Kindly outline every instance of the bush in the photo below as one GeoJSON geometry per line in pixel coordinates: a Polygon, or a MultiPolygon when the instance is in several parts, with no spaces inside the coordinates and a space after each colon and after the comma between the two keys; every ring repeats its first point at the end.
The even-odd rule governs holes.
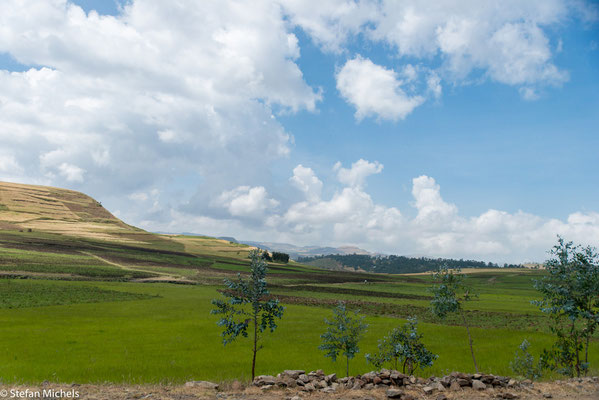
{"type": "Polygon", "coordinates": [[[423,334],[418,334],[416,318],[410,318],[402,327],[398,327],[392,330],[389,335],[380,340],[378,344],[378,353],[373,355],[367,354],[366,358],[368,362],[379,368],[388,363],[397,371],[398,365],[400,362],[402,366],[402,372],[411,375],[416,369],[421,368],[430,367],[438,357],[427,349],[421,341],[423,334]]]}
{"type": "Polygon", "coordinates": [[[530,344],[525,338],[515,353],[513,361],[510,362],[510,367],[514,373],[520,376],[532,380],[530,381],[536,380],[542,377],[542,373],[544,366],[543,357],[540,358],[536,364],[534,358],[528,351],[530,344]]]}

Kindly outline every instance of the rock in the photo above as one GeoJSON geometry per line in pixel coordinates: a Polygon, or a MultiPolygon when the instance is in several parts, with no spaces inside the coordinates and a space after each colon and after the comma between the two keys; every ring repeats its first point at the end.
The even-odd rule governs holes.
{"type": "Polygon", "coordinates": [[[207,381],[190,381],[185,383],[186,388],[187,387],[197,387],[197,388],[213,390],[218,390],[219,386],[218,384],[207,381]]]}
{"type": "Polygon", "coordinates": [[[261,390],[265,391],[268,390],[272,389],[274,386],[275,385],[270,385],[269,384],[261,386],[261,390]]]}
{"type": "Polygon", "coordinates": [[[417,378],[413,376],[410,376],[409,378],[409,382],[410,384],[414,384],[417,383],[417,378]]]}
{"type": "Polygon", "coordinates": [[[459,391],[461,390],[461,386],[457,381],[453,381],[450,385],[449,390],[454,391],[459,391]]]}
{"type": "Polygon", "coordinates": [[[517,381],[513,379],[509,379],[507,386],[510,387],[514,387],[517,383],[517,381]]]}
{"type": "Polygon", "coordinates": [[[376,385],[381,383],[382,381],[382,380],[379,376],[375,376],[373,379],[373,384],[375,384],[376,385]]]}
{"type": "Polygon", "coordinates": [[[291,397],[291,399],[289,400],[302,400],[301,397],[296,395],[296,396],[291,397]]]}
{"type": "Polygon", "coordinates": [[[531,386],[533,385],[532,381],[530,379],[526,379],[522,381],[521,382],[522,385],[531,386]]]}
{"type": "Polygon", "coordinates": [[[508,392],[506,392],[501,394],[501,398],[506,399],[510,399],[508,400],[514,399],[518,399],[519,397],[518,395],[508,392]]]}
{"type": "Polygon", "coordinates": [[[306,383],[303,388],[302,390],[311,392],[315,390],[315,386],[311,383],[306,383]]]}
{"type": "Polygon", "coordinates": [[[410,394],[405,394],[402,398],[402,400],[415,400],[414,396],[413,396],[410,394]]]}
{"type": "Polygon", "coordinates": [[[329,383],[336,382],[337,380],[337,376],[334,372],[333,374],[327,375],[325,377],[326,382],[329,383]]]}
{"type": "Polygon", "coordinates": [[[435,382],[429,385],[438,391],[442,392],[446,390],[444,385],[440,382],[435,382]]]}
{"type": "Polygon", "coordinates": [[[319,381],[314,384],[315,388],[320,389],[318,388],[323,389],[329,386],[325,380],[320,380],[322,381],[319,381]]]}
{"type": "Polygon", "coordinates": [[[365,382],[369,383],[373,382],[373,381],[377,376],[375,372],[370,372],[363,375],[362,374],[362,378],[365,382]]]}
{"type": "Polygon", "coordinates": [[[470,380],[461,378],[458,378],[456,382],[461,386],[470,386],[471,382],[470,380]]]}
{"type": "Polygon", "coordinates": [[[370,383],[368,383],[362,387],[364,388],[362,389],[369,390],[370,390],[374,388],[374,384],[370,383]]]}
{"type": "Polygon", "coordinates": [[[478,373],[474,374],[472,377],[473,379],[482,380],[480,379],[484,376],[482,374],[478,373]]]}
{"type": "Polygon", "coordinates": [[[386,369],[382,369],[379,373],[378,376],[382,379],[389,379],[392,372],[386,369]]]}
{"type": "Polygon", "coordinates": [[[357,390],[362,388],[364,385],[364,381],[360,380],[361,379],[356,379],[352,387],[353,390],[357,390]]]}
{"type": "Polygon", "coordinates": [[[425,386],[423,389],[424,393],[428,395],[433,394],[431,393],[435,390],[430,386],[425,386]]]}
{"type": "Polygon", "coordinates": [[[327,387],[323,389],[322,388],[322,392],[327,393],[334,393],[336,390],[331,387],[327,387]]]}
{"type": "Polygon", "coordinates": [[[473,379],[472,382],[472,388],[476,390],[484,390],[487,388],[485,384],[481,381],[477,379],[473,379]]]}
{"type": "Polygon", "coordinates": [[[543,393],[543,397],[546,398],[552,398],[552,394],[548,393],[543,393]]]}
{"type": "Polygon", "coordinates": [[[303,370],[285,370],[283,373],[283,374],[288,376],[293,379],[298,379],[300,375],[305,374],[305,371],[303,370]]]}
{"type": "Polygon", "coordinates": [[[300,379],[303,383],[307,383],[310,382],[310,377],[309,377],[305,374],[300,374],[298,378],[299,381],[300,379]]]}
{"type": "Polygon", "coordinates": [[[435,400],[447,400],[447,398],[445,394],[441,393],[436,396],[435,400]]]}
{"type": "Polygon", "coordinates": [[[386,391],[387,398],[394,399],[401,399],[404,393],[403,391],[398,389],[391,388],[386,391]]]}

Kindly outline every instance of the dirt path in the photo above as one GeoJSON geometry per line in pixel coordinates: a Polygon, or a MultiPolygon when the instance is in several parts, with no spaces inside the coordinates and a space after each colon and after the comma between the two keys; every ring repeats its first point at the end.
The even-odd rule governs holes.
{"type": "MultiPolygon", "coordinates": [[[[308,393],[292,389],[277,389],[264,391],[256,387],[242,388],[239,383],[228,383],[219,391],[181,385],[112,385],[44,384],[36,386],[30,385],[0,385],[0,399],[19,397],[13,395],[17,390],[23,399],[28,397],[25,393],[40,393],[39,398],[44,398],[43,393],[46,389],[47,398],[71,398],[95,400],[114,400],[137,399],[168,400],[215,399],[224,400],[273,400],[277,399],[294,400],[327,400],[354,399],[387,400],[387,393],[385,389],[360,390],[343,390],[333,393],[314,392],[308,393]],[[60,395],[61,389],[64,394],[60,395]]],[[[599,382],[581,382],[571,380],[565,381],[535,383],[532,387],[526,387],[518,389],[505,389],[477,391],[469,388],[458,391],[437,392],[427,395],[420,389],[403,390],[405,399],[409,394],[413,399],[432,400],[445,396],[446,400],[483,400],[515,398],[521,400],[546,399],[565,400],[599,400],[599,382]]]]}
{"type": "Polygon", "coordinates": [[[137,281],[144,282],[171,282],[190,283],[194,283],[194,282],[179,276],[157,271],[140,268],[135,268],[114,262],[99,256],[90,252],[80,251],[80,253],[90,256],[100,261],[105,263],[125,270],[134,271],[145,272],[155,274],[161,276],[154,278],[148,278],[140,279],[137,281]]]}

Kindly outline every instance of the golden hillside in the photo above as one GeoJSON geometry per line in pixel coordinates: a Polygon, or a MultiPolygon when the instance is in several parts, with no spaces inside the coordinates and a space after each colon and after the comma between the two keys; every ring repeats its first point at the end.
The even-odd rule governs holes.
{"type": "Polygon", "coordinates": [[[139,245],[152,248],[170,248],[174,246],[183,251],[194,254],[207,254],[246,259],[248,251],[254,248],[219,239],[207,237],[197,237],[178,235],[161,235],[148,232],[125,223],[113,215],[94,199],[82,193],[70,190],[52,187],[0,182],[0,231],[43,232],[81,238],[139,245]]]}
{"type": "Polygon", "coordinates": [[[147,233],[137,228],[127,225],[109,212],[99,202],[81,192],[51,187],[0,182],[0,230],[38,231],[56,233],[89,238],[130,242],[139,242],[147,233]]]}

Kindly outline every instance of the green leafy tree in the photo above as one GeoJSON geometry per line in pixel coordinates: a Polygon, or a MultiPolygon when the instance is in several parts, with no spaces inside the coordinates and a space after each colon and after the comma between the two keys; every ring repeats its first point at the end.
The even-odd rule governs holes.
{"type": "Polygon", "coordinates": [[[412,375],[416,369],[421,368],[430,367],[438,357],[427,349],[421,341],[423,335],[418,333],[417,328],[417,318],[410,318],[403,326],[395,328],[386,336],[378,342],[378,351],[375,355],[367,354],[366,359],[377,368],[381,368],[383,365],[388,363],[392,365],[393,369],[397,370],[400,362],[402,366],[402,372],[412,375]]]}
{"type": "Polygon", "coordinates": [[[261,256],[262,259],[268,262],[272,262],[273,260],[273,259],[270,254],[267,250],[263,250],[265,251],[262,251],[261,256]]]}
{"type": "Polygon", "coordinates": [[[588,355],[589,341],[599,325],[599,256],[595,248],[589,246],[585,247],[568,242],[558,236],[558,243],[550,251],[551,258],[545,263],[547,275],[541,279],[534,282],[534,287],[542,294],[542,300],[532,302],[539,306],[542,311],[550,315],[553,320],[552,329],[557,336],[557,340],[552,350],[545,355],[553,355],[553,367],[566,375],[579,375],[588,370],[588,355]],[[581,359],[580,353],[584,348],[584,360],[581,359]]]}
{"type": "Polygon", "coordinates": [[[328,327],[325,333],[321,335],[322,343],[318,348],[325,352],[325,356],[330,358],[335,362],[340,354],[346,357],[346,376],[349,376],[349,362],[359,351],[359,342],[367,329],[368,325],[363,322],[364,316],[359,316],[358,312],[351,312],[347,310],[344,303],[340,302],[333,310],[333,319],[329,320],[325,318],[325,323],[328,327]]]}
{"type": "Polygon", "coordinates": [[[462,303],[473,298],[470,288],[464,283],[465,277],[461,272],[461,268],[450,269],[446,266],[441,266],[437,271],[433,273],[433,280],[434,284],[430,290],[434,296],[431,302],[431,308],[434,315],[444,320],[450,313],[456,313],[460,315],[467,332],[470,350],[475,369],[478,374],[479,371],[473,349],[473,342],[467,319],[463,310],[462,303]]]}
{"type": "Polygon", "coordinates": [[[284,253],[280,252],[273,252],[272,254],[272,258],[274,262],[288,263],[289,261],[289,254],[284,253]]]}
{"type": "Polygon", "coordinates": [[[279,303],[277,299],[270,298],[266,280],[267,266],[259,251],[252,251],[250,254],[251,262],[249,279],[243,279],[239,273],[236,281],[225,279],[226,290],[222,292],[225,299],[214,299],[211,303],[217,307],[210,313],[222,316],[216,325],[224,327],[222,334],[224,345],[232,342],[240,336],[245,337],[252,335],[253,347],[252,368],[251,373],[253,381],[255,374],[256,354],[262,347],[259,343],[262,338],[261,334],[268,329],[273,333],[276,328],[276,318],[282,318],[284,309],[279,303]]]}
{"type": "Polygon", "coordinates": [[[525,339],[520,345],[518,349],[515,353],[514,358],[510,363],[510,367],[513,372],[532,381],[541,378],[543,374],[543,370],[545,365],[543,356],[535,363],[534,357],[530,353],[528,350],[530,343],[525,339]]]}

